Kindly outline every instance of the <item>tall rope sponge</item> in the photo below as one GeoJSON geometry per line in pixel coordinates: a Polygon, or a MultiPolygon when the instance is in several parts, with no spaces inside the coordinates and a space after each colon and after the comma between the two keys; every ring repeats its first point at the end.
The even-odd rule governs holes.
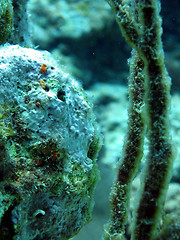
{"type": "Polygon", "coordinates": [[[116,16],[116,20],[120,27],[122,34],[127,42],[133,49],[131,58],[129,62],[130,67],[129,88],[128,130],[125,140],[117,178],[112,189],[110,200],[111,210],[109,223],[105,226],[104,235],[104,240],[120,240],[125,239],[125,230],[129,213],[129,204],[131,184],[137,173],[143,155],[143,151],[145,131],[147,128],[148,136],[149,152],[146,160],[141,179],[141,184],[139,198],[135,207],[131,227],[131,240],[151,240],[156,238],[157,233],[157,229],[160,225],[161,218],[167,190],[171,175],[174,156],[174,152],[170,133],[169,122],[170,90],[171,80],[167,72],[164,62],[164,54],[161,37],[162,33],[160,10],[160,2],[156,0],[107,0],[116,16]]]}

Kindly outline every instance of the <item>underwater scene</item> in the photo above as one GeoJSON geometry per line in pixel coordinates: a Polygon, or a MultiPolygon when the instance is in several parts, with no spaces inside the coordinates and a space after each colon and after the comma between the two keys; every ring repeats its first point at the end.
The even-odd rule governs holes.
{"type": "Polygon", "coordinates": [[[16,0],[0,0],[0,240],[168,240],[180,240],[180,4],[179,0],[16,0]]]}

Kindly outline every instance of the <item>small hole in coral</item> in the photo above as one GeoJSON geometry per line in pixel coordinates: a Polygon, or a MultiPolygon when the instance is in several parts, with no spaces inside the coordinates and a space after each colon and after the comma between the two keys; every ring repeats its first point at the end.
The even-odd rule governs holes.
{"type": "Polygon", "coordinates": [[[44,90],[48,92],[49,90],[49,86],[46,85],[44,89],[44,90]]]}
{"type": "Polygon", "coordinates": [[[61,90],[59,90],[57,94],[58,99],[62,101],[65,101],[65,92],[61,90]]]}

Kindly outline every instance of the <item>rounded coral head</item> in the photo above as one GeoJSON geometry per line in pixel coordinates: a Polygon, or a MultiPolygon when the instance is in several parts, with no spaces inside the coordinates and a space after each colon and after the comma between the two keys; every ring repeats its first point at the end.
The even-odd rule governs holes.
{"type": "MultiPolygon", "coordinates": [[[[79,83],[60,70],[49,53],[12,45],[0,48],[0,55],[5,57],[0,58],[0,132],[1,153],[3,177],[2,182],[3,187],[2,191],[5,199],[9,199],[8,206],[12,205],[12,211],[7,222],[11,222],[16,230],[14,234],[16,235],[18,240],[49,239],[68,239],[77,233],[87,222],[91,220],[91,215],[93,204],[93,194],[97,179],[97,173],[96,158],[100,148],[99,136],[95,127],[94,118],[91,107],[79,83]],[[38,70],[42,63],[48,66],[48,71],[44,75],[38,70]]],[[[6,208],[1,209],[5,215],[6,208]]]]}

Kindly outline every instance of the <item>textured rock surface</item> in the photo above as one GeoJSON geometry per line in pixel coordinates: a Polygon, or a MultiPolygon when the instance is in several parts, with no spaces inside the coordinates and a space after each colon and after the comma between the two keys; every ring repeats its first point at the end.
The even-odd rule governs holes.
{"type": "Polygon", "coordinates": [[[61,71],[48,52],[22,48],[17,45],[11,46],[6,46],[0,49],[0,139],[1,159],[0,166],[1,182],[0,189],[1,195],[0,208],[1,228],[0,230],[5,239],[11,236],[18,240],[45,239],[67,239],[78,232],[91,218],[91,213],[93,205],[92,197],[97,179],[97,169],[95,161],[100,147],[100,139],[95,127],[92,110],[82,89],[77,82],[61,71]]]}

